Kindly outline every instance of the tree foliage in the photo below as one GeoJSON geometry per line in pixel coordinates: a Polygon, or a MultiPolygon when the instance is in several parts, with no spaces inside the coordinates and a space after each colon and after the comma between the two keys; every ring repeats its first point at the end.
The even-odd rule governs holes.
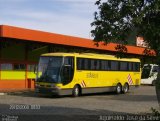
{"type": "Polygon", "coordinates": [[[160,0],[107,0],[105,1],[99,0],[95,3],[98,7],[98,11],[94,13],[94,21],[90,24],[95,27],[95,29],[91,31],[93,37],[95,42],[99,42],[102,41],[106,43],[113,42],[119,43],[123,45],[128,43],[127,38],[129,34],[136,30],[136,35],[139,36],[143,36],[145,41],[147,42],[152,49],[154,49],[158,57],[160,58],[160,7],[160,0]]]}
{"type": "MultiPolygon", "coordinates": [[[[102,41],[106,43],[113,42],[119,43],[119,44],[116,48],[120,53],[124,53],[127,52],[126,47],[125,49],[125,44],[127,44],[127,38],[130,33],[134,31],[136,31],[136,35],[138,36],[142,36],[144,39],[148,44],[150,48],[150,49],[154,49],[156,53],[156,57],[157,63],[160,67],[160,0],[107,0],[105,1],[99,0],[95,3],[98,7],[98,11],[94,13],[94,21],[90,24],[95,27],[95,29],[91,31],[93,38],[94,36],[94,41],[98,43],[98,42],[102,41]]],[[[160,73],[159,71],[156,81],[156,88],[157,98],[159,102],[159,106],[160,104],[160,73]]],[[[147,50],[146,48],[145,53],[149,53],[149,52],[148,48],[147,50]]]]}

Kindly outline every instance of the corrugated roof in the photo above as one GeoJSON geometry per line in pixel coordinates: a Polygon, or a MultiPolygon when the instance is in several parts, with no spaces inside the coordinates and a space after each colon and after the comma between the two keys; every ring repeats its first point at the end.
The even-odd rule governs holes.
{"type": "MultiPolygon", "coordinates": [[[[113,51],[117,51],[115,48],[117,44],[113,43],[110,43],[106,45],[102,44],[102,43],[97,47],[91,39],[88,39],[76,37],[64,35],[47,32],[40,31],[36,30],[32,30],[23,28],[16,27],[5,25],[0,25],[0,37],[12,38],[24,40],[39,42],[43,42],[47,43],[58,44],[71,46],[87,48],[94,49],[102,50],[113,51]]],[[[135,54],[142,55],[145,48],[133,46],[126,46],[129,54],[135,54]]],[[[152,50],[150,51],[154,54],[156,53],[152,50]]]]}

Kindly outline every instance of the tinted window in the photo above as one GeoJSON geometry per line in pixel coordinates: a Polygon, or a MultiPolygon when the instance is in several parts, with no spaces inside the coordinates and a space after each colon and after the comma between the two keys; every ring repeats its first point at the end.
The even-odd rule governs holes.
{"type": "Polygon", "coordinates": [[[133,71],[139,71],[140,69],[140,64],[138,63],[133,63],[133,71]]]}
{"type": "Polygon", "coordinates": [[[65,57],[64,61],[64,65],[68,65],[72,67],[73,67],[74,64],[73,61],[74,60],[73,57],[65,57]]]}
{"type": "Polygon", "coordinates": [[[153,68],[152,72],[158,72],[159,68],[158,66],[153,66],[153,68]]]}
{"type": "Polygon", "coordinates": [[[83,68],[81,67],[84,67],[84,63],[83,59],[77,59],[77,70],[82,70],[83,68]]]}
{"type": "Polygon", "coordinates": [[[64,83],[62,84],[67,84],[72,81],[74,73],[74,58],[72,57],[65,57],[64,60],[64,64],[61,74],[61,81],[64,83]]]}
{"type": "Polygon", "coordinates": [[[88,59],[78,58],[77,61],[77,69],[80,70],[90,70],[91,66],[90,68],[91,63],[90,65],[90,60],[88,59]]]}
{"type": "Polygon", "coordinates": [[[104,70],[110,70],[110,67],[108,61],[102,60],[101,63],[101,69],[104,70]]]}
{"type": "Polygon", "coordinates": [[[94,70],[100,70],[101,68],[100,62],[102,61],[98,60],[91,59],[90,61],[91,65],[91,68],[89,69],[94,70]]]}
{"type": "Polygon", "coordinates": [[[110,71],[108,70],[115,71],[139,71],[140,69],[140,63],[129,62],[121,61],[115,61],[107,60],[93,59],[81,58],[77,58],[77,70],[103,70],[110,71]]]}
{"type": "Polygon", "coordinates": [[[132,71],[132,63],[130,62],[128,62],[128,71],[132,71]]]}
{"type": "Polygon", "coordinates": [[[84,59],[84,68],[83,66],[84,70],[89,70],[90,69],[89,64],[90,66],[89,61],[88,59],[84,59]]]}
{"type": "Polygon", "coordinates": [[[118,70],[119,70],[119,66],[118,61],[111,61],[111,70],[115,71],[118,70]]]}
{"type": "Polygon", "coordinates": [[[127,64],[129,63],[125,62],[120,62],[120,70],[123,71],[127,71],[128,69],[128,65],[127,64]]]}
{"type": "Polygon", "coordinates": [[[96,67],[95,62],[96,61],[92,59],[90,62],[91,62],[91,70],[95,70],[96,69],[95,65],[96,67]]]}
{"type": "Polygon", "coordinates": [[[144,65],[142,72],[141,78],[144,79],[149,78],[151,69],[151,66],[149,65],[145,66],[144,65]]]}

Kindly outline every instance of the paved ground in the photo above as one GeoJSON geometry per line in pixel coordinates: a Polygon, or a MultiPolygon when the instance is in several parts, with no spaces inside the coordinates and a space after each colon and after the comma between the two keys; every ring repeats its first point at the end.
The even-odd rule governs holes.
{"type": "Polygon", "coordinates": [[[0,110],[1,118],[2,120],[9,117],[9,118],[13,118],[19,121],[19,120],[23,119],[30,121],[33,117],[33,119],[37,118],[39,120],[44,120],[44,119],[48,121],[55,119],[56,121],[58,120],[62,120],[64,119],[69,121],[84,120],[88,121],[91,120],[102,120],[102,116],[109,115],[113,115],[118,114],[116,115],[137,114],[150,113],[152,107],[154,108],[158,108],[158,104],[155,89],[155,87],[151,86],[141,86],[141,87],[131,91],[130,92],[126,94],[116,95],[113,93],[94,94],[84,95],[80,97],[74,98],[70,96],[66,96],[58,98],[59,97],[38,96],[36,95],[32,92],[24,92],[10,93],[6,95],[0,95],[0,110]]]}

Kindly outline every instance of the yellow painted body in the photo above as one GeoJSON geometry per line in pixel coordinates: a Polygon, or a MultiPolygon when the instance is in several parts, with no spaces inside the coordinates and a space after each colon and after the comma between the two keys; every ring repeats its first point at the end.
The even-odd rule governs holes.
{"type": "MultiPolygon", "coordinates": [[[[132,84],[133,86],[137,86],[140,85],[141,71],[141,69],[139,72],[125,71],[95,71],[77,70],[76,59],[77,57],[84,58],[98,59],[109,60],[115,60],[131,62],[139,62],[140,64],[140,60],[138,59],[132,58],[126,59],[128,58],[120,59],[119,59],[114,56],[108,55],[92,54],[86,53],[88,54],[68,53],[51,53],[47,54],[43,54],[42,56],[71,56],[75,57],[74,64],[74,75],[73,80],[69,83],[64,85],[62,84],[54,84],[61,89],[65,89],[72,88],[76,85],[80,85],[83,90],[83,88],[98,87],[106,87],[115,86],[119,83],[121,83],[122,87],[125,83],[128,83],[128,79],[127,78],[130,73],[130,77],[131,76],[133,82],[132,84]]],[[[51,83],[41,82],[37,82],[37,84],[47,85],[51,85],[51,83]]]]}

